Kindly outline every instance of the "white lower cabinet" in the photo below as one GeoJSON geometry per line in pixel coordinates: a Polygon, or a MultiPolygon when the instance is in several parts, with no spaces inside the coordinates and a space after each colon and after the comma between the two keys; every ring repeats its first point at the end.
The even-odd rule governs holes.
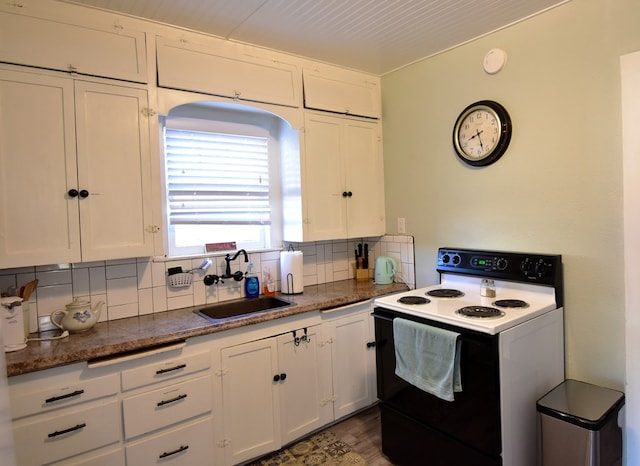
{"type": "Polygon", "coordinates": [[[340,419],[372,404],[377,400],[376,385],[376,378],[374,333],[371,302],[367,302],[335,309],[323,313],[325,341],[331,350],[333,401],[333,413],[335,419],[340,419]]]}
{"type": "Polygon", "coordinates": [[[159,465],[183,466],[212,465],[214,444],[212,440],[213,436],[213,423],[211,415],[197,421],[127,445],[126,450],[126,460],[128,465],[143,466],[159,465]]]}
{"type": "Polygon", "coordinates": [[[211,376],[201,377],[192,379],[125,398],[122,402],[125,438],[131,439],[163,428],[211,411],[212,407],[211,376]]]}
{"type": "Polygon", "coordinates": [[[81,363],[10,377],[9,388],[18,466],[57,465],[96,466],[194,465],[233,466],[271,452],[375,402],[375,356],[370,301],[333,310],[287,317],[152,349],[148,351],[81,363]]]}
{"type": "Polygon", "coordinates": [[[23,466],[40,465],[58,462],[77,465],[124,464],[121,440],[122,434],[122,417],[118,399],[119,387],[119,374],[103,371],[87,377],[86,363],[79,363],[63,367],[9,378],[10,407],[13,420],[15,447],[18,465],[23,466]],[[100,463],[105,456],[113,459],[108,463],[100,463]]]}
{"type": "Polygon", "coordinates": [[[40,465],[63,459],[113,443],[119,442],[121,437],[120,418],[120,412],[117,400],[111,400],[75,409],[68,409],[61,413],[54,413],[17,423],[14,428],[14,439],[17,446],[17,461],[20,466],[40,465]]]}
{"type": "Polygon", "coordinates": [[[331,412],[321,402],[323,394],[323,370],[328,361],[321,361],[319,325],[306,328],[299,328],[282,334],[222,349],[221,353],[224,438],[221,445],[225,448],[225,464],[232,465],[278,449],[282,445],[322,426],[331,421],[331,412]]]}

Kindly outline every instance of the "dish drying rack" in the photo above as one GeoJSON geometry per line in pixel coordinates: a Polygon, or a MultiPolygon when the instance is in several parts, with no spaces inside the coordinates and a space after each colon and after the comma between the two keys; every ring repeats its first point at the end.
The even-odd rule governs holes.
{"type": "Polygon", "coordinates": [[[199,267],[183,272],[181,267],[174,268],[168,270],[168,279],[170,287],[178,288],[182,288],[189,287],[192,283],[193,277],[193,273],[199,270],[206,271],[210,267],[212,263],[211,259],[207,258],[202,263],[199,267]]]}
{"type": "Polygon", "coordinates": [[[186,272],[173,274],[168,276],[169,280],[169,286],[176,288],[181,288],[191,286],[193,278],[192,271],[186,272]]]}

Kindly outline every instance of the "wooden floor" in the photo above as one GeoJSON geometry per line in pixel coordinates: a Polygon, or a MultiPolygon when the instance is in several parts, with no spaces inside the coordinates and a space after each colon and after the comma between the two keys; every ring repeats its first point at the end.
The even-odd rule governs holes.
{"type": "Polygon", "coordinates": [[[393,464],[382,454],[381,447],[380,420],[380,412],[378,407],[374,406],[330,427],[330,429],[339,438],[351,446],[353,450],[365,458],[368,466],[384,466],[393,464]]]}

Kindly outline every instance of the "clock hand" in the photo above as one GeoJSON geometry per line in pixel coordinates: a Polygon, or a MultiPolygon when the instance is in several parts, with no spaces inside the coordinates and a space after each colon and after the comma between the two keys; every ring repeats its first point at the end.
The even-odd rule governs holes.
{"type": "Polygon", "coordinates": [[[480,136],[483,131],[478,131],[477,129],[477,134],[476,134],[479,140],[479,143],[482,150],[484,150],[484,148],[481,140],[481,136],[480,136]]]}
{"type": "Polygon", "coordinates": [[[471,140],[477,137],[480,138],[480,135],[483,131],[484,130],[480,131],[477,130],[476,129],[477,133],[469,138],[467,139],[470,140],[471,140]]]}

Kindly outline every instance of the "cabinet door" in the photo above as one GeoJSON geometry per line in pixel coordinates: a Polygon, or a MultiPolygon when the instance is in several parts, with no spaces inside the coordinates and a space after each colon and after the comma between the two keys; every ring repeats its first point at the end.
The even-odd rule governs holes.
{"type": "Polygon", "coordinates": [[[312,241],[382,235],[385,231],[384,210],[384,189],[382,147],[380,124],[376,122],[370,122],[309,112],[305,116],[305,135],[303,193],[306,212],[305,221],[305,241],[312,241]]]}
{"type": "Polygon", "coordinates": [[[304,158],[303,195],[306,215],[304,220],[305,236],[304,241],[313,241],[343,238],[347,237],[346,210],[346,199],[343,195],[346,191],[342,157],[343,147],[342,127],[343,123],[341,119],[321,114],[307,113],[305,117],[305,139],[304,158]]]}
{"type": "Polygon", "coordinates": [[[384,193],[384,183],[381,132],[380,124],[354,120],[345,120],[343,124],[343,142],[345,173],[345,185],[348,192],[353,193],[346,200],[348,238],[353,238],[371,236],[382,236],[385,232],[384,193]]]}
{"type": "Polygon", "coordinates": [[[300,72],[296,65],[283,62],[280,57],[256,56],[256,49],[224,41],[213,41],[208,45],[204,45],[157,37],[158,86],[208,93],[245,100],[284,105],[294,107],[300,107],[300,72]]]}
{"type": "Polygon", "coordinates": [[[380,118],[381,111],[379,78],[354,71],[335,68],[305,68],[303,72],[304,86],[304,100],[305,108],[323,110],[351,115],[380,118]]]}
{"type": "Polygon", "coordinates": [[[67,190],[77,187],[73,83],[71,79],[5,70],[0,71],[0,268],[64,262],[76,262],[80,260],[80,246],[78,200],[67,197],[67,190]]]}
{"type": "Polygon", "coordinates": [[[229,465],[235,464],[278,449],[281,445],[280,426],[278,413],[280,409],[274,378],[277,370],[277,348],[275,338],[269,338],[232,347],[221,349],[221,359],[223,376],[222,383],[223,421],[224,427],[225,463],[229,465]]]}
{"type": "MultiPolygon", "coordinates": [[[[139,82],[147,82],[147,71],[145,41],[145,33],[138,31],[134,31],[115,23],[110,27],[99,24],[90,25],[91,15],[82,18],[83,24],[71,24],[59,21],[28,16],[24,12],[31,13],[39,8],[36,4],[23,8],[16,2],[10,2],[0,8],[16,11],[0,12],[0,61],[99,76],[139,82]]],[[[42,11],[43,16],[51,13],[42,11]]]]}
{"type": "Polygon", "coordinates": [[[79,198],[82,242],[82,261],[89,261],[130,257],[150,256],[153,252],[153,240],[150,227],[150,180],[149,131],[147,95],[146,90],[90,82],[78,81],[76,87],[77,148],[78,160],[78,190],[88,190],[88,197],[79,198]]]}
{"type": "Polygon", "coordinates": [[[280,374],[285,374],[285,378],[280,377],[278,383],[281,411],[282,443],[286,444],[301,437],[306,434],[327,424],[333,420],[333,415],[330,404],[323,403],[323,397],[330,388],[329,378],[323,376],[323,367],[328,361],[323,361],[319,347],[321,341],[320,326],[315,326],[307,329],[300,329],[293,332],[284,334],[278,337],[278,370],[280,374]]]}
{"type": "Polygon", "coordinates": [[[372,326],[370,310],[367,310],[334,320],[329,325],[331,329],[332,337],[333,386],[334,394],[334,416],[338,419],[370,405],[375,402],[376,397],[375,386],[375,350],[369,343],[373,342],[372,326]]]}

